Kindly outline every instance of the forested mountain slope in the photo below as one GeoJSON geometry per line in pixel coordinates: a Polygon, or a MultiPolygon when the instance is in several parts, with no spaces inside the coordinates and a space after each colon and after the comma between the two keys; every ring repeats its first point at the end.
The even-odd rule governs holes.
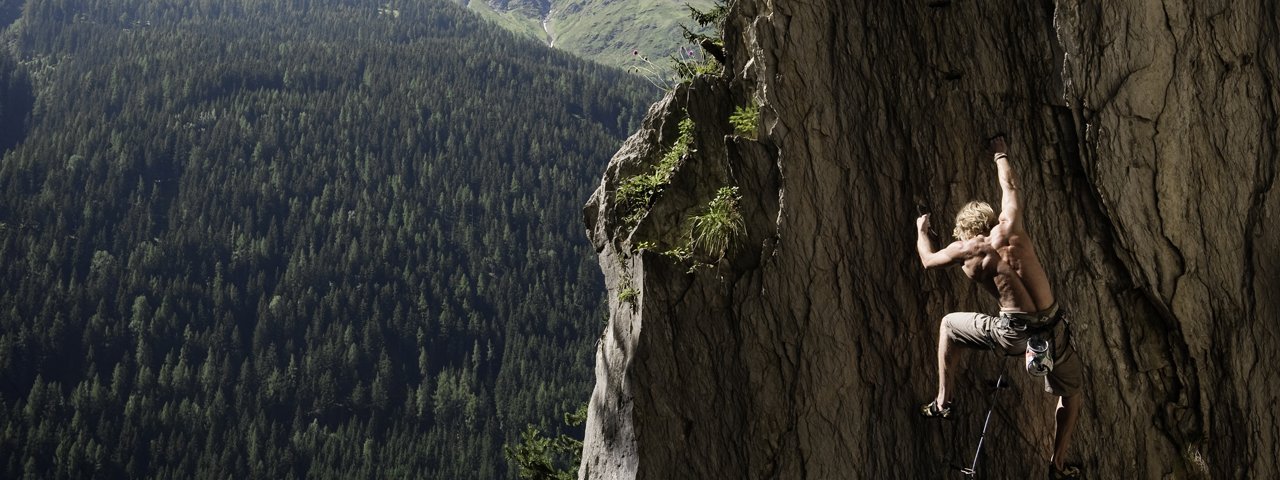
{"type": "Polygon", "coordinates": [[[500,448],[529,423],[552,427],[587,398],[589,352],[603,316],[600,278],[581,233],[580,205],[596,175],[651,95],[637,80],[516,37],[443,0],[392,4],[380,1],[212,2],[29,0],[6,33],[0,69],[0,110],[5,126],[0,176],[0,478],[498,478],[507,474],[500,448]]]}

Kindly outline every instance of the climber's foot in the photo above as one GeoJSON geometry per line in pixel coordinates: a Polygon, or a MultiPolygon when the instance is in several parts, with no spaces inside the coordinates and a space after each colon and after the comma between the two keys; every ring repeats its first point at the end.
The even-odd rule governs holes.
{"type": "Polygon", "coordinates": [[[1049,474],[1048,478],[1051,480],[1078,479],[1082,478],[1082,473],[1079,467],[1073,466],[1065,466],[1060,469],[1057,465],[1050,463],[1049,466],[1049,474]]]}
{"type": "Polygon", "coordinates": [[[950,419],[954,411],[953,407],[949,404],[945,406],[938,406],[937,402],[933,401],[920,407],[920,414],[927,418],[933,418],[950,419]]]}

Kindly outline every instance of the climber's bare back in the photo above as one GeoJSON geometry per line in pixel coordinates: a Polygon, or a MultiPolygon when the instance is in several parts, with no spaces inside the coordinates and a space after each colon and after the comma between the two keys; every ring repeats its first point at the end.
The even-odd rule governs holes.
{"type": "MultiPolygon", "coordinates": [[[[998,299],[1002,311],[1034,313],[1050,308],[1054,303],[1054,297],[1045,272],[1037,257],[1030,237],[1024,229],[1020,188],[1006,153],[1007,148],[1004,136],[995,136],[990,143],[1002,193],[1001,210],[997,221],[985,235],[957,225],[956,237],[965,239],[955,241],[941,250],[935,251],[931,240],[929,214],[924,214],[917,219],[917,250],[924,268],[934,268],[959,264],[966,275],[998,299]]],[[[966,208],[965,215],[977,211],[983,216],[980,210],[967,211],[975,202],[971,202],[966,208]]],[[[991,215],[991,207],[981,204],[986,211],[985,215],[991,215]]]]}
{"type": "Polygon", "coordinates": [[[1030,238],[1025,232],[1011,232],[1005,222],[993,227],[988,236],[980,236],[964,241],[956,241],[953,247],[961,253],[960,263],[965,274],[998,299],[1002,311],[1037,312],[1048,308],[1055,302],[1046,274],[1037,257],[1030,238]]]}

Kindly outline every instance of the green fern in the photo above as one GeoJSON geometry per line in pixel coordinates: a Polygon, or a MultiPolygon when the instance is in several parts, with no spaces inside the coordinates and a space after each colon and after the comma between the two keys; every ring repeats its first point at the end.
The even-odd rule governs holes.
{"type": "Polygon", "coordinates": [[[755,140],[757,138],[759,110],[758,107],[753,104],[745,107],[737,107],[734,113],[730,116],[729,120],[734,129],[736,134],[755,140]]]}

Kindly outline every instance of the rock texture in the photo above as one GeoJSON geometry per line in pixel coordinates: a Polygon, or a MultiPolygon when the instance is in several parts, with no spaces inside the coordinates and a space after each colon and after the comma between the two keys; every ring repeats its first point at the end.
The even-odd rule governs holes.
{"type": "Polygon", "coordinates": [[[970,353],[957,383],[963,417],[954,423],[929,423],[917,417],[913,407],[934,394],[937,321],[950,310],[994,311],[994,302],[969,284],[959,271],[924,272],[914,254],[914,221],[919,207],[934,212],[939,233],[962,202],[975,198],[999,200],[994,168],[979,139],[998,131],[1008,132],[1015,168],[1024,185],[1028,224],[1061,302],[1072,310],[1078,347],[1086,366],[1086,407],[1071,454],[1093,478],[1276,478],[1280,473],[1279,370],[1273,358],[1280,347],[1280,204],[1276,194],[1280,12],[1272,1],[883,2],[742,0],[734,3],[726,32],[727,74],[681,86],[652,108],[645,124],[618,152],[584,213],[611,293],[612,314],[600,341],[581,478],[959,478],[949,464],[969,464],[976,446],[989,381],[1006,371],[1015,388],[1000,392],[979,468],[987,478],[1042,477],[1049,457],[1053,400],[1010,359],[970,353]],[[690,217],[723,185],[739,186],[746,231],[726,257],[700,269],[661,253],[682,243],[690,217]],[[678,121],[687,116],[697,123],[692,148],[634,226],[614,198],[620,183],[651,168],[675,140],[678,121]],[[727,119],[736,105],[760,105],[759,139],[734,135],[727,119]]]}

